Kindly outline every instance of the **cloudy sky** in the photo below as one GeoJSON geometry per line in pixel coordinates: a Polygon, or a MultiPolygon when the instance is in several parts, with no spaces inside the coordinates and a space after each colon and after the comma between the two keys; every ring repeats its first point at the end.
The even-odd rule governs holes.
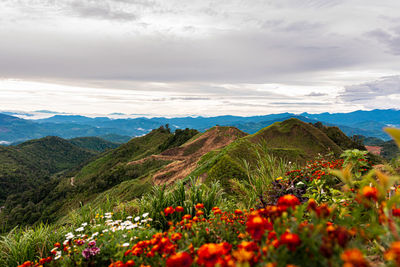
{"type": "Polygon", "coordinates": [[[30,0],[0,0],[0,110],[50,110],[62,112],[106,114],[116,112],[131,114],[162,115],[168,116],[201,115],[209,116],[222,114],[249,115],[285,112],[333,112],[380,108],[400,108],[400,0],[229,0],[30,0]]]}

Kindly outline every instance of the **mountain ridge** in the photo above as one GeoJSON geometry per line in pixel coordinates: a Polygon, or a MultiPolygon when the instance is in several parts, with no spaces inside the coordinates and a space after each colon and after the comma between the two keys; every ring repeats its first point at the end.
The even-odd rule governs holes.
{"type": "Polygon", "coordinates": [[[333,126],[337,126],[348,135],[363,135],[369,137],[377,137],[386,140],[390,139],[388,135],[382,131],[382,128],[388,126],[400,126],[400,110],[389,109],[389,110],[358,111],[346,113],[322,113],[318,114],[306,113],[297,114],[289,113],[283,113],[246,117],[229,115],[213,117],[194,117],[166,118],[162,117],[146,118],[113,119],[106,117],[91,118],[79,115],[63,115],[59,114],[49,118],[36,120],[25,120],[3,114],[0,118],[0,143],[10,143],[43,137],[49,135],[55,135],[65,138],[70,138],[88,136],[103,136],[114,134],[133,137],[134,136],[141,136],[162,125],[168,124],[172,130],[190,128],[196,129],[200,131],[204,131],[216,125],[227,126],[234,126],[246,132],[253,133],[279,120],[283,120],[292,117],[300,118],[304,121],[309,122],[315,122],[320,121],[326,125],[333,126]]]}

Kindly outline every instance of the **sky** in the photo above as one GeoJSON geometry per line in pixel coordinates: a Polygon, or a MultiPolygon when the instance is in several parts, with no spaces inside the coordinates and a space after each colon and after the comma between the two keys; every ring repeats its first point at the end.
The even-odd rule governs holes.
{"type": "Polygon", "coordinates": [[[360,109],[400,108],[400,0],[228,0],[28,0],[1,0],[0,5],[0,110],[28,111],[43,110],[82,114],[108,114],[113,112],[151,116],[178,116],[195,115],[212,116],[226,114],[246,116],[285,112],[347,112],[360,109]]]}

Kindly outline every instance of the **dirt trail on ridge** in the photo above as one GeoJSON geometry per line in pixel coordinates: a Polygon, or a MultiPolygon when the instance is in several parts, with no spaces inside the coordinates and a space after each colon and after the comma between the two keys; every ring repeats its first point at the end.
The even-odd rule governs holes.
{"type": "Polygon", "coordinates": [[[165,166],[153,175],[153,181],[156,185],[173,183],[178,180],[187,177],[197,166],[198,161],[200,160],[202,156],[211,151],[225,147],[237,139],[243,137],[247,134],[233,127],[225,127],[215,126],[197,138],[179,147],[169,149],[157,155],[152,155],[140,160],[130,162],[127,164],[142,164],[149,160],[158,160],[173,161],[165,166]]]}

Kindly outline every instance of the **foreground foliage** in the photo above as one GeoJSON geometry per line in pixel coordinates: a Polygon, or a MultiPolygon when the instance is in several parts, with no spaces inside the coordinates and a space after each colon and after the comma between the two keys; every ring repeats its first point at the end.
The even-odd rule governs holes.
{"type": "MultiPolygon", "coordinates": [[[[301,168],[291,168],[289,164],[280,163],[288,168],[281,176],[272,178],[268,175],[263,178],[256,172],[251,174],[246,182],[235,181],[237,188],[243,186],[239,201],[232,201],[233,197],[224,192],[217,181],[208,186],[194,179],[176,184],[174,188],[155,187],[152,192],[141,199],[127,204],[132,210],[120,207],[111,211],[92,211],[85,221],[60,229],[43,228],[43,235],[40,229],[12,232],[0,240],[0,264],[10,266],[18,265],[25,266],[192,266],[289,266],[400,266],[400,193],[397,189],[399,177],[395,170],[389,166],[382,170],[373,169],[363,151],[356,150],[343,152],[342,159],[320,158],[301,168]],[[263,183],[256,183],[257,179],[264,179],[263,183]],[[259,196],[258,201],[254,201],[254,195],[259,196]]],[[[390,133],[400,142],[400,132],[394,130],[390,133]]],[[[275,162],[270,158],[269,163],[275,162]]]]}

